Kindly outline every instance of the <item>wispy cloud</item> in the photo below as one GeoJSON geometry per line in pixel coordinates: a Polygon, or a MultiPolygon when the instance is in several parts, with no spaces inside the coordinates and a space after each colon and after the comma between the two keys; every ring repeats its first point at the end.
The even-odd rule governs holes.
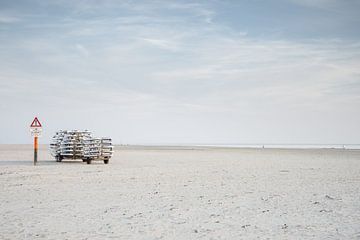
{"type": "Polygon", "coordinates": [[[0,14],[0,24],[3,23],[3,24],[12,23],[16,23],[21,21],[21,19],[17,17],[4,15],[0,14]]]}
{"type": "Polygon", "coordinates": [[[288,0],[288,1],[301,5],[310,6],[321,7],[328,6],[332,6],[337,3],[342,1],[336,0],[288,0]]]}
{"type": "MultiPolygon", "coordinates": [[[[38,1],[33,11],[40,14],[26,14],[26,21],[21,21],[21,10],[12,16],[19,16],[18,26],[12,30],[0,28],[0,70],[0,102],[7,103],[0,105],[1,110],[18,109],[31,115],[30,107],[36,102],[41,102],[38,109],[52,119],[54,128],[64,112],[69,112],[69,116],[76,116],[76,125],[90,128],[95,121],[108,121],[104,130],[110,132],[123,132],[129,142],[144,141],[152,142],[155,130],[164,132],[162,141],[213,141],[217,135],[223,136],[216,141],[241,141],[243,136],[246,141],[265,141],[271,139],[275,131],[265,135],[257,130],[269,131],[269,126],[281,132],[277,139],[297,141],[285,133],[294,125],[305,132],[310,127],[319,127],[321,122],[328,121],[339,131],[342,127],[328,117],[340,114],[359,121],[360,43],[358,39],[320,37],[286,38],[254,34],[251,29],[259,26],[254,23],[247,23],[239,15],[226,16],[232,12],[228,8],[232,3],[223,4],[219,2],[143,1],[107,1],[101,4],[91,1],[60,1],[50,2],[38,1]],[[229,26],[225,20],[229,16],[239,22],[239,26],[229,26]],[[315,119],[313,125],[296,121],[307,117],[315,119]],[[132,125],[141,126],[130,131],[132,125]],[[172,139],[171,135],[184,137],[172,139]],[[181,134],[189,131],[187,137],[181,134]]],[[[314,5],[331,5],[333,1],[303,2],[295,1],[287,7],[293,7],[299,4],[314,5]]],[[[351,122],[349,129],[356,130],[356,125],[351,122]]],[[[300,134],[299,141],[306,140],[306,136],[300,134]]],[[[331,141],[335,137],[330,138],[317,141],[331,141]]]]}
{"type": "Polygon", "coordinates": [[[141,38],[139,39],[145,42],[151,44],[149,45],[153,45],[162,49],[171,50],[175,51],[177,48],[176,43],[167,39],[157,39],[145,38],[141,38]]]}
{"type": "Polygon", "coordinates": [[[83,56],[88,57],[90,55],[89,50],[82,45],[80,44],[76,44],[75,46],[76,48],[83,56]]]}

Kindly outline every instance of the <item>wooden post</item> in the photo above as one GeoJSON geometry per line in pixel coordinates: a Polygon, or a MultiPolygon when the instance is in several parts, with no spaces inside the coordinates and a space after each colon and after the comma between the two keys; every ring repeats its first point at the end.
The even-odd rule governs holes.
{"type": "Polygon", "coordinates": [[[38,147],[38,138],[36,135],[34,138],[34,165],[36,165],[37,161],[38,147]]]}

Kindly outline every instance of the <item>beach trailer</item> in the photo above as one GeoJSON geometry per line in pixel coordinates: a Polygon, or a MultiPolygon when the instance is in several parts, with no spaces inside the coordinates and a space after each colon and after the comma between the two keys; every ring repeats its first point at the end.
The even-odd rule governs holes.
{"type": "Polygon", "coordinates": [[[92,161],[102,161],[107,165],[113,154],[113,147],[111,138],[96,138],[92,137],[91,132],[87,131],[71,130],[72,131],[65,130],[61,130],[56,132],[50,144],[50,152],[57,162],[60,162],[64,159],[81,159],[88,164],[91,164],[92,161]]]}

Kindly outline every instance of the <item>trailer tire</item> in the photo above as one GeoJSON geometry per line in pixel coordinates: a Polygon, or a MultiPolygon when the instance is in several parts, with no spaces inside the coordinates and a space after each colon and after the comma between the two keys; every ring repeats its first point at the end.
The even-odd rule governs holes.
{"type": "Polygon", "coordinates": [[[109,159],[105,159],[104,162],[104,164],[108,164],[109,163],[109,159]]]}
{"type": "Polygon", "coordinates": [[[91,159],[88,159],[86,160],[87,164],[91,164],[92,159],[91,161],[91,159]]]}

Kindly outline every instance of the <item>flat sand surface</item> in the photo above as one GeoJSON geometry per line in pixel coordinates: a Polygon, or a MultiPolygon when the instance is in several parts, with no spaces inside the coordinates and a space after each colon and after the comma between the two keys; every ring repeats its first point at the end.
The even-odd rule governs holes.
{"type": "Polygon", "coordinates": [[[81,161],[71,161],[56,163],[49,154],[46,146],[41,146],[38,166],[32,166],[33,151],[31,145],[0,145],[0,239],[360,239],[360,150],[339,150],[329,149],[305,150],[208,148],[204,147],[189,148],[175,147],[117,147],[115,155],[107,166],[100,162],[89,165],[81,161]]]}

